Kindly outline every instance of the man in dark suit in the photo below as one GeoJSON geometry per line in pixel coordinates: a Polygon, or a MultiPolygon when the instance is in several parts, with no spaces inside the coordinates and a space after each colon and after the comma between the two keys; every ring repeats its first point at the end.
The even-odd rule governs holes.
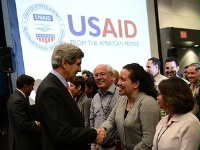
{"type": "Polygon", "coordinates": [[[80,48],[72,44],[68,43],[64,43],[59,45],[55,48],[53,52],[51,61],[53,69],[41,83],[37,89],[36,98],[36,109],[41,123],[42,137],[42,142],[43,150],[86,150],[90,149],[88,144],[94,142],[101,143],[105,137],[106,133],[100,131],[95,129],[88,128],[84,128],[84,120],[78,107],[76,103],[70,94],[66,87],[68,87],[68,82],[73,82],[75,78],[77,73],[81,71],[81,62],[84,54],[80,48]]]}
{"type": "Polygon", "coordinates": [[[28,98],[30,94],[33,89],[35,79],[31,77],[26,75],[22,75],[17,78],[16,85],[17,88],[10,96],[7,103],[9,122],[9,149],[12,150],[36,150],[37,148],[37,144],[36,142],[38,137],[37,136],[37,131],[40,127],[40,122],[36,121],[36,117],[32,110],[31,110],[28,98]]]}

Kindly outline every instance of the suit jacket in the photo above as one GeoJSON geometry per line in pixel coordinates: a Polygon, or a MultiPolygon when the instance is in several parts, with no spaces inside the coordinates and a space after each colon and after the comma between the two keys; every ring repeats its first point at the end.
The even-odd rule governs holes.
{"type": "Polygon", "coordinates": [[[43,150],[85,150],[89,148],[88,143],[94,142],[96,138],[97,134],[96,129],[84,128],[84,120],[78,107],[76,103],[66,88],[60,80],[53,74],[51,73],[43,80],[38,88],[36,95],[36,110],[38,114],[39,119],[41,123],[42,133],[42,142],[43,150]]]}
{"type": "Polygon", "coordinates": [[[8,110],[9,124],[9,149],[14,150],[12,149],[23,150],[35,150],[36,148],[36,141],[37,137],[36,130],[35,115],[31,109],[29,104],[28,99],[25,98],[24,95],[17,90],[15,90],[11,95],[8,100],[7,106],[8,110]]]}

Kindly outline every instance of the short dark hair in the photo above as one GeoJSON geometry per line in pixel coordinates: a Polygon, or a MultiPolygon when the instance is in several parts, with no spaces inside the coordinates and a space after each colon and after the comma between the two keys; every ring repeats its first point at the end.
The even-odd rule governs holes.
{"type": "Polygon", "coordinates": [[[189,68],[188,67],[188,65],[183,68],[185,69],[189,68]]]}
{"type": "Polygon", "coordinates": [[[87,70],[83,70],[82,72],[82,76],[83,74],[87,74],[86,75],[88,78],[90,77],[93,77],[93,73],[87,70]]]}
{"type": "Polygon", "coordinates": [[[176,64],[176,66],[179,66],[179,60],[175,57],[169,57],[165,60],[165,64],[166,62],[170,62],[174,61],[176,64]]]}
{"type": "Polygon", "coordinates": [[[80,90],[84,92],[85,90],[85,78],[84,80],[83,76],[76,76],[76,77],[72,83],[74,84],[76,88],[79,86],[81,86],[81,89],[80,90]]]}
{"type": "Polygon", "coordinates": [[[148,73],[145,71],[143,67],[136,63],[131,63],[133,64],[128,64],[123,67],[123,69],[127,69],[130,73],[129,77],[132,82],[140,81],[138,82],[140,82],[139,86],[139,90],[143,92],[148,95],[149,95],[155,98],[155,100],[158,94],[157,90],[155,89],[154,80],[152,76],[148,73]]]}
{"type": "Polygon", "coordinates": [[[193,108],[195,103],[192,93],[192,92],[190,88],[185,81],[178,77],[173,77],[166,80],[161,81],[159,85],[158,86],[160,92],[164,100],[165,104],[169,107],[173,109],[174,113],[178,114],[182,113],[184,114],[188,112],[192,111],[193,108]]]}
{"type": "Polygon", "coordinates": [[[94,95],[98,92],[98,88],[95,81],[94,77],[89,77],[89,78],[85,80],[85,85],[89,88],[93,88],[93,95],[94,95]]]}
{"type": "Polygon", "coordinates": [[[20,75],[17,79],[16,83],[16,87],[19,89],[23,88],[25,85],[30,86],[28,85],[34,84],[35,80],[33,77],[23,74],[24,75],[20,75]]]}
{"type": "Polygon", "coordinates": [[[150,57],[152,58],[148,59],[149,62],[151,60],[154,65],[158,65],[159,70],[161,67],[161,63],[159,59],[155,57],[150,57]]]}

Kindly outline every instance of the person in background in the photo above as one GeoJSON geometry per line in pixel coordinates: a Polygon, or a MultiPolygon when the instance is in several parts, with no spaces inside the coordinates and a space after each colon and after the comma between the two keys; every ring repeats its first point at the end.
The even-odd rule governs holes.
{"type": "Polygon", "coordinates": [[[16,89],[10,96],[7,103],[7,107],[9,120],[9,149],[12,150],[39,150],[37,143],[37,133],[40,128],[40,124],[41,123],[36,120],[36,114],[34,114],[30,107],[29,100],[29,96],[32,90],[33,90],[34,82],[35,81],[33,77],[26,75],[21,75],[17,78],[16,85],[16,89]]]}
{"type": "Polygon", "coordinates": [[[87,96],[87,98],[85,102],[84,116],[85,120],[84,118],[85,122],[85,127],[89,127],[89,123],[90,109],[92,99],[97,92],[98,92],[98,88],[95,82],[94,77],[89,77],[89,78],[85,80],[85,92],[87,96]]]}
{"type": "MultiPolygon", "coordinates": [[[[114,107],[118,99],[119,95],[119,88],[115,85],[113,81],[114,77],[113,73],[113,69],[111,66],[104,64],[99,64],[94,70],[94,75],[96,84],[99,89],[98,93],[94,96],[91,103],[90,112],[90,127],[95,128],[99,128],[104,121],[106,120],[109,115],[111,111],[114,107]]],[[[113,130],[113,134],[109,136],[107,136],[107,139],[113,139],[108,143],[104,143],[100,145],[95,145],[93,142],[91,145],[91,150],[114,150],[115,145],[115,141],[118,136],[118,134],[116,130],[113,130]]]]}
{"type": "Polygon", "coordinates": [[[199,119],[199,63],[193,63],[189,65],[187,69],[187,75],[188,79],[191,84],[190,87],[192,91],[193,97],[195,99],[195,103],[194,107],[192,111],[192,113],[198,117],[199,119]]]}
{"type": "Polygon", "coordinates": [[[35,98],[37,90],[38,87],[42,80],[40,79],[36,79],[34,83],[33,90],[30,95],[29,98],[30,105],[35,105],[35,98]]]}
{"type": "Polygon", "coordinates": [[[76,76],[74,80],[72,80],[74,81],[70,83],[70,91],[74,99],[77,104],[79,109],[82,114],[82,115],[84,119],[84,114],[85,104],[87,97],[85,91],[85,78],[84,80],[83,76],[76,76]]]}
{"type": "Polygon", "coordinates": [[[68,82],[73,82],[76,77],[76,74],[81,71],[81,67],[82,59],[84,55],[83,51],[78,47],[70,43],[61,43],[55,47],[53,52],[51,61],[53,70],[45,77],[39,86],[37,90],[36,97],[36,108],[39,119],[41,123],[42,138],[42,142],[43,150],[87,150],[91,148],[87,144],[93,142],[101,143],[105,137],[105,132],[100,131],[95,129],[85,128],[84,124],[84,120],[80,111],[76,103],[66,88],[68,88],[68,82]]]}
{"type": "Polygon", "coordinates": [[[153,57],[149,59],[148,60],[146,66],[146,71],[153,76],[154,80],[154,83],[157,90],[158,90],[158,86],[161,81],[167,79],[168,79],[168,78],[160,74],[161,63],[159,59],[154,57],[153,57]]]}
{"type": "Polygon", "coordinates": [[[93,73],[87,70],[83,70],[82,72],[82,76],[83,76],[85,80],[90,77],[93,77],[93,73]]]}
{"type": "Polygon", "coordinates": [[[153,137],[155,133],[156,126],[159,121],[161,117],[160,110],[156,101],[157,91],[154,86],[154,81],[151,75],[144,70],[143,67],[136,63],[131,63],[133,64],[128,64],[124,66],[120,73],[120,78],[118,83],[119,89],[119,94],[122,96],[118,99],[117,103],[108,118],[101,126],[100,130],[105,130],[108,134],[112,128],[117,127],[118,132],[120,137],[121,145],[122,150],[150,150],[153,144],[153,137]]]}
{"type": "Polygon", "coordinates": [[[197,118],[190,112],[193,108],[195,103],[193,98],[192,93],[188,85],[182,79],[175,77],[169,78],[171,79],[161,81],[159,85],[159,90],[160,92],[157,98],[158,103],[160,107],[160,108],[164,109],[170,113],[165,117],[161,119],[156,128],[156,132],[154,137],[152,150],[198,150],[199,144],[199,131],[198,133],[199,126],[199,122],[197,118]]]}
{"type": "Polygon", "coordinates": [[[114,78],[114,82],[116,86],[119,80],[119,72],[117,70],[113,70],[114,78]]]}
{"type": "Polygon", "coordinates": [[[184,75],[184,77],[187,81],[188,80],[187,73],[188,65],[184,67],[184,73],[183,71],[184,75]]]}
{"type": "Polygon", "coordinates": [[[190,84],[190,82],[183,78],[182,78],[178,75],[179,67],[179,62],[177,58],[175,57],[168,57],[165,62],[165,72],[167,77],[170,78],[175,76],[180,78],[186,82],[188,84],[190,84]]]}
{"type": "MultiPolygon", "coordinates": [[[[160,60],[157,58],[153,57],[149,59],[148,60],[146,66],[146,71],[153,76],[154,80],[154,83],[157,91],[158,91],[158,87],[159,83],[163,80],[168,79],[168,78],[160,74],[160,70],[161,64],[160,60]]],[[[161,109],[161,113],[162,117],[163,117],[167,115],[167,112],[161,109]]]]}

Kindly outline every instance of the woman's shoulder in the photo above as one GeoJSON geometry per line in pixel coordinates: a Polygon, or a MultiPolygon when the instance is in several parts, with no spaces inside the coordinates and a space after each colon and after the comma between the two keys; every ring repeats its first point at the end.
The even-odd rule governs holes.
{"type": "Polygon", "coordinates": [[[127,103],[127,98],[128,100],[127,96],[120,96],[120,94],[116,103],[117,107],[118,106],[124,105],[124,103],[127,103]]]}
{"type": "Polygon", "coordinates": [[[189,112],[185,114],[183,114],[181,115],[180,120],[184,121],[185,123],[185,121],[189,123],[190,122],[198,123],[199,125],[199,120],[198,119],[195,115],[190,112],[189,112]]]}
{"type": "Polygon", "coordinates": [[[138,100],[142,102],[149,103],[156,103],[157,105],[156,99],[153,97],[148,95],[143,92],[139,92],[138,96],[137,97],[138,100]]]}
{"type": "Polygon", "coordinates": [[[127,99],[127,96],[120,96],[119,94],[118,101],[118,102],[122,102],[127,101],[128,97],[127,99]]]}

